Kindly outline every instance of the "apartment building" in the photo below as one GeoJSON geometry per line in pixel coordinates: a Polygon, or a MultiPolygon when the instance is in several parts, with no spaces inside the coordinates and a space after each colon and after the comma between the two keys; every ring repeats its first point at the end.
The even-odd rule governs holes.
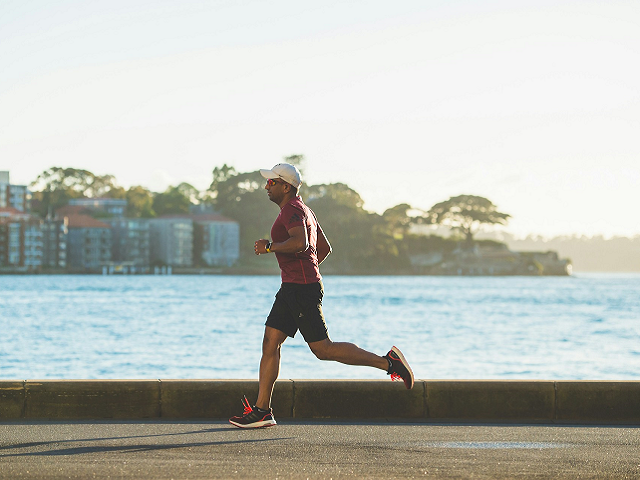
{"type": "Polygon", "coordinates": [[[193,265],[193,221],[189,218],[169,216],[149,220],[150,248],[150,258],[151,264],[155,266],[162,265],[174,267],[189,267],[193,265]]]}
{"type": "Polygon", "coordinates": [[[10,175],[8,171],[0,171],[0,208],[12,207],[21,212],[30,212],[31,206],[31,193],[27,186],[21,185],[12,185],[10,182],[10,175]]]}
{"type": "Polygon", "coordinates": [[[64,217],[60,219],[46,219],[42,225],[43,249],[43,254],[42,267],[48,269],[65,269],[67,265],[68,224],[68,218],[64,217]]]}
{"type": "Polygon", "coordinates": [[[79,199],[73,199],[69,200],[69,206],[74,207],[82,207],[94,213],[104,213],[112,217],[120,218],[125,216],[127,205],[127,199],[99,198],[81,198],[79,199]]]}
{"type": "Polygon", "coordinates": [[[112,238],[112,253],[111,258],[113,263],[120,264],[129,264],[132,268],[132,273],[141,273],[147,271],[150,265],[150,232],[149,219],[133,218],[121,218],[117,219],[109,219],[104,222],[111,226],[112,238]]]}
{"type": "Polygon", "coordinates": [[[39,270],[42,264],[43,248],[41,225],[40,220],[13,207],[0,207],[0,269],[5,271],[22,272],[34,272],[39,270]]]}
{"type": "Polygon", "coordinates": [[[80,273],[101,272],[103,266],[107,264],[111,261],[111,230],[110,225],[95,219],[87,215],[79,214],[66,217],[68,224],[68,239],[67,264],[69,271],[80,273]]]}
{"type": "Polygon", "coordinates": [[[239,242],[240,234],[239,223],[219,214],[198,214],[190,216],[194,223],[194,261],[211,267],[232,266],[239,258],[239,242]]]}

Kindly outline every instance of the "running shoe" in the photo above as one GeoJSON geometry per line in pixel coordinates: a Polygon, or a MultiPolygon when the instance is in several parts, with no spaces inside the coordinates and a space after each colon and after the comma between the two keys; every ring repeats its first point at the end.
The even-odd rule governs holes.
{"type": "Polygon", "coordinates": [[[276,425],[276,422],[273,416],[272,409],[265,411],[258,410],[256,406],[252,407],[244,395],[242,401],[244,409],[244,412],[242,416],[235,416],[229,419],[230,423],[240,428],[258,428],[276,425]]]}
{"type": "Polygon", "coordinates": [[[414,382],[414,376],[410,366],[401,352],[397,347],[393,346],[392,349],[384,356],[389,360],[390,364],[387,374],[391,376],[391,381],[403,381],[407,389],[413,388],[414,382]]]}

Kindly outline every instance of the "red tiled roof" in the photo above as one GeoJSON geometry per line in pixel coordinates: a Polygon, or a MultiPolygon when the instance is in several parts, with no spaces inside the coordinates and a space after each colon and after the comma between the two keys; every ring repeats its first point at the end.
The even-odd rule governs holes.
{"type": "Polygon", "coordinates": [[[88,215],[78,214],[73,215],[68,215],[68,228],[111,228],[109,225],[94,218],[88,215]]]}
{"type": "Polygon", "coordinates": [[[13,207],[0,207],[0,216],[6,216],[18,214],[24,214],[21,211],[13,207]]]}
{"type": "Polygon", "coordinates": [[[23,212],[13,207],[0,207],[0,222],[3,224],[8,224],[17,222],[21,222],[31,224],[38,224],[41,220],[37,217],[28,213],[23,212]]]}

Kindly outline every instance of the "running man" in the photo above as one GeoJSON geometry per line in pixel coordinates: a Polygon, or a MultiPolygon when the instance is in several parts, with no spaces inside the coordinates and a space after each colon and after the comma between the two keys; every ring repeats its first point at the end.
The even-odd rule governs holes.
{"type": "Polygon", "coordinates": [[[259,374],[259,390],[257,400],[253,407],[244,397],[243,402],[245,410],[243,415],[230,418],[230,423],[241,428],[253,428],[277,425],[270,406],[274,384],[279,375],[281,347],[287,337],[293,337],[299,330],[313,353],[321,360],[331,360],[350,365],[370,366],[386,371],[393,380],[403,380],[407,390],[414,386],[413,372],[400,350],[394,346],[385,356],[378,356],[351,343],[330,341],[322,310],[323,286],[319,266],[331,252],[331,247],[312,210],[307,207],[298,193],[302,183],[300,173],[295,166],[281,162],[269,170],[259,170],[263,177],[267,179],[265,188],[269,199],[281,208],[271,230],[271,241],[264,239],[257,240],[254,245],[255,255],[274,253],[279,264],[282,282],[265,325],[259,374]]]}

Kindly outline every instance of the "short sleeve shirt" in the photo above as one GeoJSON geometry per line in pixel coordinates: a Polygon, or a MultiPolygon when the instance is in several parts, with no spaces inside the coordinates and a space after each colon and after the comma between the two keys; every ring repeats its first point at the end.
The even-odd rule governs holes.
{"type": "Polygon", "coordinates": [[[292,254],[275,252],[281,271],[282,283],[306,284],[318,282],[322,279],[318,267],[317,247],[318,225],[314,212],[305,205],[300,196],[296,196],[283,206],[271,229],[271,240],[275,243],[281,243],[290,238],[288,231],[292,228],[302,226],[307,230],[307,234],[309,246],[305,251],[292,254]]]}

